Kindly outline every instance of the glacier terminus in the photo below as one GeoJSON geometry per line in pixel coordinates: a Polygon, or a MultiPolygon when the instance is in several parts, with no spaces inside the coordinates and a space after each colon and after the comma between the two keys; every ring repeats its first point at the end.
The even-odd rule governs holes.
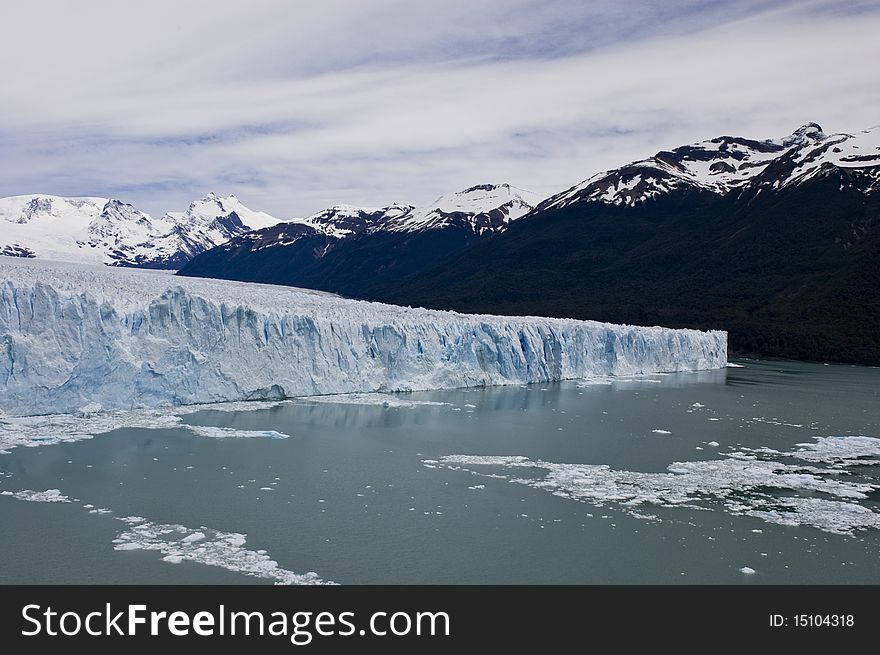
{"type": "Polygon", "coordinates": [[[161,272],[0,257],[0,410],[8,416],[69,413],[361,392],[386,392],[531,383],[614,375],[629,375],[722,368],[727,364],[727,332],[627,326],[577,320],[464,314],[357,301],[319,292],[269,285],[177,277],[161,272]]]}

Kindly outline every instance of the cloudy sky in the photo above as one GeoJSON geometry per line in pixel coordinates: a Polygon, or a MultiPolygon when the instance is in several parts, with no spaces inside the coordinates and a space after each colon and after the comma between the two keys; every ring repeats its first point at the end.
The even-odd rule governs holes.
{"type": "Polygon", "coordinates": [[[324,0],[320,2],[159,0],[148,2],[31,0],[4,5],[0,54],[0,195],[39,193],[115,196],[153,213],[182,208],[208,191],[237,194],[247,205],[285,217],[306,215],[335,203],[374,205],[428,202],[439,194],[484,182],[507,182],[549,195],[602,170],[681,144],[727,133],[766,138],[786,135],[805,122],[818,121],[828,132],[853,131],[880,124],[880,1],[544,0],[324,0]]]}

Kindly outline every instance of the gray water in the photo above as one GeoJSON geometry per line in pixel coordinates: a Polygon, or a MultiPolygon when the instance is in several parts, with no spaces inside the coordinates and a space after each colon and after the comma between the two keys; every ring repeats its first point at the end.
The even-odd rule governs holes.
{"type": "MultiPolygon", "coordinates": [[[[207,438],[182,429],[120,429],[79,442],[15,449],[0,458],[0,491],[56,489],[77,502],[37,503],[0,495],[0,583],[273,583],[198,561],[166,562],[156,550],[114,550],[114,541],[127,527],[114,517],[137,515],[152,522],[246,534],[247,549],[262,550],[283,569],[341,583],[783,583],[880,583],[877,528],[838,534],[809,525],[785,525],[733,512],[711,499],[679,507],[583,502],[511,480],[544,473],[489,465],[458,467],[442,463],[446,455],[515,455],[557,464],[604,464],[622,472],[664,472],[671,463],[725,459],[725,454],[766,446],[783,452],[817,437],[852,435],[880,436],[880,369],[749,361],[739,368],[582,386],[574,382],[516,387],[427,392],[394,396],[399,400],[447,403],[443,405],[392,406],[295,401],[256,411],[203,411],[182,417],[187,424],[282,432],[290,438],[207,438]],[[91,514],[86,504],[112,512],[91,514]]],[[[879,485],[877,466],[860,466],[823,476],[879,485]]],[[[875,512],[880,509],[876,490],[856,503],[875,512]]],[[[822,498],[822,492],[797,492],[802,496],[822,498]]]]}

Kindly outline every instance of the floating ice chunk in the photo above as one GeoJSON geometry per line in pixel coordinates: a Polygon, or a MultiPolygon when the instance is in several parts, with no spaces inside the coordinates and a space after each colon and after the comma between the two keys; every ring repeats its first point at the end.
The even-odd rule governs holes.
{"type": "Polygon", "coordinates": [[[103,408],[101,404],[93,402],[85,405],[77,410],[75,414],[83,417],[87,417],[94,414],[102,412],[103,408]]]}
{"type": "Polygon", "coordinates": [[[321,579],[315,572],[300,574],[282,568],[264,552],[245,549],[246,537],[239,533],[229,533],[203,528],[195,530],[177,524],[158,524],[143,520],[138,517],[121,519],[130,526],[114,540],[114,550],[138,550],[157,551],[163,555],[162,560],[173,563],[188,561],[219,567],[254,577],[275,580],[276,584],[334,584],[321,579]]]}
{"type": "Polygon", "coordinates": [[[0,492],[0,495],[11,496],[21,500],[33,502],[59,502],[68,503],[73,501],[68,496],[61,494],[60,490],[56,489],[48,489],[44,491],[22,490],[16,492],[4,491],[0,492]]]}
{"type": "MultiPolygon", "coordinates": [[[[128,525],[128,529],[113,540],[115,551],[148,550],[162,553],[164,561],[175,563],[183,561],[190,561],[223,568],[259,578],[274,579],[276,584],[335,584],[321,579],[315,572],[299,574],[282,568],[263,551],[254,551],[243,548],[247,540],[244,534],[223,532],[203,527],[195,530],[176,524],[156,524],[138,516],[115,517],[128,525]]],[[[17,492],[4,491],[0,494],[31,502],[58,502],[69,503],[76,500],[64,495],[57,488],[43,491],[22,490],[17,492]]],[[[110,514],[111,509],[91,509],[89,513],[110,514]]]]}
{"type": "Polygon", "coordinates": [[[37,446],[79,441],[122,428],[137,429],[186,429],[192,431],[195,426],[183,424],[181,417],[206,410],[230,412],[257,411],[279,406],[282,402],[259,402],[253,401],[181,406],[171,408],[130,410],[94,413],[86,415],[72,414],[20,417],[8,417],[0,421],[0,454],[5,453],[11,448],[19,446],[37,446]]]}
{"type": "Polygon", "coordinates": [[[612,385],[615,379],[609,376],[604,376],[600,377],[596,376],[597,377],[590,377],[584,380],[580,381],[577,385],[578,388],[586,388],[591,386],[608,385],[612,385]]]}
{"type": "Polygon", "coordinates": [[[756,573],[756,571],[752,568],[747,566],[743,566],[738,570],[742,573],[747,575],[751,575],[756,573]]]}
{"type": "Polygon", "coordinates": [[[715,441],[708,441],[710,442],[705,442],[707,446],[716,447],[720,446],[719,442],[715,441]]]}
{"type": "MultiPolygon", "coordinates": [[[[543,476],[511,477],[510,482],[544,490],[557,496],[601,506],[613,504],[634,516],[633,508],[645,505],[707,509],[706,505],[722,508],[733,515],[751,515],[773,523],[812,526],[831,533],[851,534],[856,530],[880,527],[880,514],[853,501],[865,500],[880,486],[841,480],[836,476],[827,477],[828,469],[763,460],[749,453],[733,452],[724,459],[672,463],[666,473],[646,473],[611,469],[608,465],[586,464],[560,464],[518,456],[449,455],[431,463],[432,468],[442,467],[485,475],[469,467],[499,467],[509,469],[530,469],[544,472],[543,476]],[[806,494],[818,493],[844,500],[831,500],[810,497],[770,496],[767,489],[806,494]]],[[[792,453],[779,453],[781,458],[792,453]]]]}
{"type": "Polygon", "coordinates": [[[747,514],[769,522],[787,526],[810,525],[827,532],[844,535],[851,535],[857,530],[880,529],[880,514],[856,503],[830,500],[819,498],[806,498],[798,497],[781,499],[772,504],[766,503],[767,509],[760,509],[762,503],[755,503],[760,508],[748,510],[747,514]]]}
{"type": "Polygon", "coordinates": [[[762,417],[753,417],[745,421],[745,423],[762,423],[770,425],[791,427],[798,428],[802,428],[807,427],[803,424],[798,424],[782,421],[776,418],[769,419],[762,417]]]}
{"type": "Polygon", "coordinates": [[[791,453],[792,457],[808,461],[825,463],[835,467],[862,465],[880,465],[880,439],[866,436],[831,436],[815,438],[815,443],[798,443],[799,449],[791,453]]]}
{"type": "Polygon", "coordinates": [[[451,403],[423,400],[415,400],[384,393],[352,393],[348,394],[335,394],[304,397],[300,399],[308,402],[342,404],[361,405],[377,405],[392,408],[413,408],[421,406],[449,406],[451,403]]]}
{"type": "Polygon", "coordinates": [[[623,386],[627,386],[651,383],[660,383],[663,381],[659,378],[668,374],[661,372],[648,372],[641,374],[631,374],[599,375],[589,376],[578,382],[577,388],[587,388],[593,386],[606,386],[610,385],[623,386]]]}
{"type": "Polygon", "coordinates": [[[672,432],[664,429],[654,429],[653,428],[652,433],[664,435],[668,435],[672,434],[672,432]]]}
{"type": "Polygon", "coordinates": [[[199,436],[214,438],[256,438],[285,439],[289,438],[289,435],[273,430],[244,430],[232,428],[222,427],[187,425],[180,425],[199,436]]]}

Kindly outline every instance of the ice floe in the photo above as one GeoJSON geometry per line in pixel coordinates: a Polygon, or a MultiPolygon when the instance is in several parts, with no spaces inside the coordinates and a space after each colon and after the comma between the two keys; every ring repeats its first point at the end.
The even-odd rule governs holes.
{"type": "Polygon", "coordinates": [[[668,374],[662,373],[652,373],[640,375],[610,375],[612,376],[598,375],[590,376],[585,379],[578,381],[576,386],[579,388],[587,388],[595,386],[606,386],[615,385],[619,386],[630,385],[658,383],[662,382],[662,378],[668,374]]]}
{"type": "Polygon", "coordinates": [[[48,489],[44,491],[22,490],[16,492],[4,491],[0,492],[0,495],[11,496],[21,500],[33,502],[56,502],[67,503],[74,502],[68,496],[64,495],[57,489],[48,489]]]}
{"type": "Polygon", "coordinates": [[[421,406],[449,406],[451,403],[423,400],[416,400],[384,393],[352,393],[348,394],[336,394],[302,397],[297,400],[318,403],[324,403],[358,405],[376,405],[391,408],[413,408],[421,406]]]}
{"type": "Polygon", "coordinates": [[[198,436],[213,438],[257,438],[286,439],[290,435],[273,430],[246,430],[223,427],[202,426],[188,425],[183,425],[179,427],[184,427],[198,436]]]}
{"type": "Polygon", "coordinates": [[[264,410],[280,405],[282,401],[253,401],[181,406],[163,408],[105,412],[93,404],[85,407],[76,413],[22,417],[0,417],[0,454],[7,454],[11,448],[22,446],[29,447],[79,441],[120,429],[184,429],[200,436],[213,437],[256,437],[285,438],[280,433],[273,431],[228,431],[224,428],[214,428],[184,423],[182,417],[202,411],[240,412],[264,410]]]}
{"type": "Polygon", "coordinates": [[[807,525],[832,533],[850,535],[858,530],[871,529],[880,529],[880,513],[856,503],[830,500],[819,498],[787,497],[767,502],[767,509],[761,509],[761,500],[754,503],[758,508],[746,510],[744,513],[775,524],[794,526],[807,525]]]}
{"type": "Polygon", "coordinates": [[[814,443],[800,443],[796,445],[800,448],[789,455],[808,461],[825,463],[835,467],[842,467],[858,465],[880,465],[880,439],[866,436],[831,436],[816,438],[814,443]]]}
{"type": "Polygon", "coordinates": [[[177,524],[159,524],[150,522],[138,517],[126,517],[120,519],[129,525],[128,529],[119,535],[114,541],[114,549],[119,550],[138,550],[157,551],[163,555],[162,560],[171,563],[187,561],[218,567],[253,577],[273,580],[280,585],[316,585],[333,583],[322,579],[314,572],[300,574],[282,568],[262,550],[256,551],[245,548],[246,535],[240,533],[224,532],[203,527],[196,530],[177,524]]]}
{"type": "MultiPolygon", "coordinates": [[[[299,585],[336,584],[319,577],[317,573],[311,572],[301,574],[282,568],[262,550],[253,551],[245,548],[246,534],[225,532],[204,527],[192,529],[182,525],[153,523],[140,516],[113,517],[127,524],[128,528],[114,539],[114,549],[119,551],[136,550],[156,551],[162,554],[163,561],[174,563],[189,561],[222,568],[254,577],[273,580],[280,585],[299,585]]],[[[14,492],[4,490],[0,494],[29,502],[51,502],[70,503],[77,500],[62,494],[59,489],[49,489],[44,491],[23,490],[14,492]]],[[[91,514],[113,514],[109,508],[89,509],[91,514]]],[[[86,503],[86,508],[95,506],[86,503]]]]}
{"type": "Polygon", "coordinates": [[[725,453],[725,458],[671,463],[665,472],[648,473],[614,469],[604,464],[570,464],[533,460],[523,456],[448,455],[436,460],[427,459],[422,462],[425,467],[467,471],[484,477],[481,467],[505,468],[510,473],[501,476],[510,482],[543,490],[558,496],[599,506],[613,505],[635,517],[641,517],[633,508],[648,506],[722,509],[732,514],[753,516],[777,524],[811,526],[830,533],[850,535],[859,530],[880,528],[880,513],[858,503],[867,499],[880,485],[842,479],[841,466],[865,464],[863,457],[876,455],[880,440],[867,437],[831,437],[817,439],[815,443],[799,444],[797,451],[781,452],[770,449],[743,449],[725,453]],[[810,464],[791,464],[781,460],[792,458],[809,460],[810,464]]]}

